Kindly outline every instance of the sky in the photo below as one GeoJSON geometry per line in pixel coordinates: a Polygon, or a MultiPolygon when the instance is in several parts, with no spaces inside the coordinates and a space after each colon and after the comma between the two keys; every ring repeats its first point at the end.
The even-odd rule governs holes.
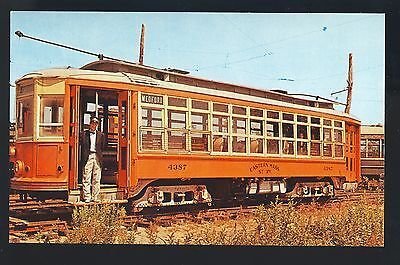
{"type": "MultiPolygon", "coordinates": [[[[315,95],[346,103],[346,92],[334,95],[330,93],[345,89],[349,64],[349,53],[353,54],[353,93],[350,113],[361,120],[362,124],[384,124],[385,30],[385,14],[295,14],[241,13],[129,13],[107,12],[66,12],[12,11],[10,18],[10,121],[15,121],[15,80],[27,73],[43,69],[69,66],[78,68],[97,59],[97,57],[53,46],[16,36],[14,32],[18,30],[27,35],[70,46],[95,53],[134,62],[138,62],[141,24],[145,24],[146,29],[145,38],[144,65],[161,68],[175,68],[189,71],[192,76],[263,89],[277,89],[286,90],[290,94],[308,94],[315,95]]],[[[335,105],[335,109],[343,111],[343,106],[335,105]]]]}

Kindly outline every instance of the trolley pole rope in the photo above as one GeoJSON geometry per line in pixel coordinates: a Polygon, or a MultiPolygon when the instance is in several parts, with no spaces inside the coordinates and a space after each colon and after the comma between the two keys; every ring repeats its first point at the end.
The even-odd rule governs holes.
{"type": "Polygon", "coordinates": [[[41,39],[30,36],[24,34],[20,31],[16,31],[15,34],[19,37],[23,37],[37,41],[52,45],[68,49],[86,54],[94,56],[96,56],[99,60],[108,59],[132,64],[132,62],[127,61],[111,57],[103,55],[104,54],[98,54],[80,49],[57,43],[41,39]]]}

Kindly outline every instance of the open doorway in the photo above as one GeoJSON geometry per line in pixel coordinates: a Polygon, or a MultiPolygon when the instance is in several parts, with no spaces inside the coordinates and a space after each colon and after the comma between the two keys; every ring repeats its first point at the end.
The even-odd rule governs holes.
{"type": "MultiPolygon", "coordinates": [[[[107,185],[117,186],[118,183],[120,163],[122,162],[126,165],[126,157],[121,158],[119,155],[120,142],[122,130],[120,130],[122,120],[125,120],[126,114],[126,106],[121,106],[118,101],[119,93],[114,90],[106,90],[94,88],[89,88],[81,87],[80,97],[79,126],[81,132],[89,128],[90,119],[93,115],[99,118],[98,130],[104,133],[105,143],[105,147],[103,153],[103,161],[101,183],[103,185],[108,184],[107,185]]],[[[82,164],[80,161],[79,166],[78,184],[82,184],[82,164]]],[[[81,152],[79,152],[79,159],[81,156],[81,152]]]]}

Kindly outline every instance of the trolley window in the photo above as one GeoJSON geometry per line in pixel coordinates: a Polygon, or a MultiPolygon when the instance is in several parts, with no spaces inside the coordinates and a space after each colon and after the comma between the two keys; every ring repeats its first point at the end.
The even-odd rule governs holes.
{"type": "Polygon", "coordinates": [[[228,136],[222,135],[214,135],[213,138],[213,151],[216,152],[228,152],[228,136]]]}
{"type": "Polygon", "coordinates": [[[169,108],[168,112],[168,123],[167,142],[168,150],[177,151],[183,151],[187,150],[187,135],[186,126],[187,116],[187,112],[183,111],[175,110],[170,110],[169,108]]]}
{"type": "Polygon", "coordinates": [[[263,147],[264,145],[264,139],[260,138],[251,138],[250,141],[250,151],[251,153],[255,153],[262,154],[264,149],[263,147]]]}
{"type": "Polygon", "coordinates": [[[332,126],[332,121],[331,120],[323,119],[323,125],[326,126],[332,126]]]}
{"type": "Polygon", "coordinates": [[[293,121],[294,119],[294,115],[293,114],[283,113],[283,120],[293,121]]]}
{"type": "Polygon", "coordinates": [[[186,149],[186,133],[181,131],[168,131],[168,149],[170,150],[185,151],[186,149]]]}
{"type": "Polygon", "coordinates": [[[335,129],[334,132],[334,141],[340,143],[344,142],[343,141],[343,131],[341,130],[335,129]]]}
{"type": "Polygon", "coordinates": [[[250,134],[253,135],[257,135],[262,136],[263,134],[263,121],[261,120],[250,120],[250,134]]]}
{"type": "Polygon", "coordinates": [[[39,104],[40,108],[39,132],[39,136],[43,137],[54,136],[63,136],[63,126],[64,108],[63,103],[64,105],[64,100],[63,96],[40,96],[39,104]]]}
{"type": "Polygon", "coordinates": [[[192,108],[195,109],[204,110],[208,110],[209,108],[208,102],[195,100],[192,100],[192,108]]]}
{"type": "Polygon", "coordinates": [[[233,114],[242,115],[246,115],[246,108],[243,107],[233,106],[232,109],[233,114]]]}
{"type": "Polygon", "coordinates": [[[228,116],[214,115],[213,116],[213,132],[217,132],[228,133],[228,116]]]}
{"type": "Polygon", "coordinates": [[[301,115],[297,115],[297,122],[308,123],[308,117],[306,116],[301,115]]]}
{"type": "MultiPolygon", "coordinates": [[[[343,144],[344,138],[343,133],[343,129],[336,129],[336,128],[333,130],[334,134],[334,141],[335,157],[339,158],[343,158],[344,154],[344,148],[343,144]]],[[[337,125],[336,122],[335,120],[335,125],[337,125]]]]}
{"type": "Polygon", "coordinates": [[[209,144],[209,134],[203,133],[192,132],[191,135],[191,150],[194,151],[205,152],[209,151],[208,142],[209,144]]]}
{"type": "MultiPolygon", "coordinates": [[[[282,153],[288,155],[294,155],[294,140],[282,140],[282,153]]],[[[294,125],[292,124],[286,123],[282,123],[282,127],[283,137],[286,138],[294,138],[294,125]]]]}
{"type": "Polygon", "coordinates": [[[182,129],[186,128],[186,112],[182,111],[174,110],[168,110],[168,128],[175,129],[182,129]]]}
{"type": "Polygon", "coordinates": [[[246,118],[233,117],[232,120],[232,132],[236,134],[246,134],[246,118]]]}
{"type": "Polygon", "coordinates": [[[320,125],[320,118],[312,117],[311,118],[311,122],[312,124],[316,124],[320,125]]]}
{"type": "Polygon", "coordinates": [[[337,157],[342,158],[344,155],[343,145],[339,145],[335,144],[335,157],[337,157]]]}
{"type": "Polygon", "coordinates": [[[282,150],[283,154],[289,155],[293,155],[294,153],[294,141],[290,140],[283,140],[282,143],[282,150]]]}
{"type": "Polygon", "coordinates": [[[308,155],[308,142],[304,141],[298,141],[297,144],[297,154],[300,155],[308,155]]]}
{"type": "Polygon", "coordinates": [[[321,156],[321,143],[317,142],[311,142],[310,151],[311,156],[321,156]]]}
{"type": "Polygon", "coordinates": [[[340,121],[334,121],[334,127],[342,128],[343,126],[342,122],[340,121]]]}
{"type": "Polygon", "coordinates": [[[305,125],[297,125],[297,138],[300,139],[308,139],[307,126],[305,125]]]}
{"type": "Polygon", "coordinates": [[[326,142],[331,142],[332,140],[331,133],[331,129],[327,128],[324,128],[323,131],[324,135],[324,139],[322,139],[326,142]]]}
{"type": "Polygon", "coordinates": [[[266,124],[267,136],[272,137],[279,137],[279,123],[277,122],[266,121],[268,122],[266,124]]]}
{"type": "Polygon", "coordinates": [[[283,137],[286,138],[294,138],[294,133],[293,126],[294,126],[293,124],[283,123],[282,125],[283,137]]]}
{"type": "Polygon", "coordinates": [[[261,117],[262,119],[263,115],[263,110],[261,109],[255,109],[251,108],[250,111],[250,115],[254,117],[261,117]]]}
{"type": "Polygon", "coordinates": [[[307,125],[303,125],[299,124],[297,126],[297,155],[307,156],[308,154],[308,145],[309,147],[308,140],[308,130],[307,125]]]}
{"type": "Polygon", "coordinates": [[[210,132],[208,131],[209,125],[208,126],[209,120],[209,114],[205,113],[191,112],[191,130],[190,135],[191,151],[206,152],[210,151],[209,150],[209,142],[210,132]]]}
{"type": "Polygon", "coordinates": [[[213,106],[213,111],[217,112],[221,112],[228,113],[228,105],[216,103],[214,103],[213,106]]]}
{"type": "Polygon", "coordinates": [[[369,139],[368,142],[368,148],[367,146],[368,153],[368,157],[371,158],[379,158],[380,156],[380,140],[378,139],[369,139]]]}
{"type": "Polygon", "coordinates": [[[143,108],[142,109],[142,121],[141,125],[145,127],[155,127],[159,128],[163,127],[162,117],[163,117],[162,111],[161,109],[143,108]]]}
{"type": "Polygon", "coordinates": [[[266,124],[267,147],[267,154],[279,154],[280,150],[280,139],[279,141],[280,134],[279,123],[277,122],[271,121],[267,121],[266,124]]]}
{"type": "Polygon", "coordinates": [[[17,136],[20,137],[29,137],[33,136],[33,99],[34,98],[30,97],[29,98],[19,99],[17,101],[17,136]]]}
{"type": "Polygon", "coordinates": [[[320,127],[312,126],[311,127],[311,138],[310,151],[310,155],[313,156],[321,156],[321,142],[320,127]]]}
{"type": "Polygon", "coordinates": [[[320,138],[320,129],[321,128],[317,127],[312,126],[311,129],[311,140],[318,140],[319,142],[320,138]]]}
{"type": "Polygon", "coordinates": [[[183,98],[172,97],[168,97],[168,106],[181,107],[185,107],[186,109],[187,105],[187,99],[183,98]]]}
{"type": "Polygon", "coordinates": [[[242,153],[246,153],[246,137],[237,136],[233,136],[232,139],[232,151],[235,152],[242,153]]]}
{"type": "Polygon", "coordinates": [[[364,158],[366,157],[366,149],[367,151],[366,141],[365,139],[361,139],[360,144],[361,157],[364,158]]]}
{"type": "Polygon", "coordinates": [[[192,112],[191,115],[191,128],[192,130],[203,131],[207,131],[208,129],[208,116],[210,116],[206,113],[200,113],[192,112]]]}
{"type": "Polygon", "coordinates": [[[163,131],[147,130],[142,130],[141,133],[141,148],[144,150],[163,150],[163,143],[164,133],[163,131]]]}
{"type": "Polygon", "coordinates": [[[323,155],[327,157],[332,157],[332,144],[324,143],[323,146],[323,155]]]}
{"type": "Polygon", "coordinates": [[[267,118],[272,119],[279,119],[279,112],[271,111],[267,111],[267,118]]]}

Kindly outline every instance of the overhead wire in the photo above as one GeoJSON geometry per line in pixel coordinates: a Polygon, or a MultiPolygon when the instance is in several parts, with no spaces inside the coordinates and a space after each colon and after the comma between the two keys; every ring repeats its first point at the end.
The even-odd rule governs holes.
{"type": "MultiPolygon", "coordinates": [[[[230,51],[229,54],[233,54],[246,51],[257,48],[276,43],[282,42],[291,39],[296,38],[307,35],[312,34],[317,32],[321,32],[320,28],[318,29],[303,33],[294,35],[281,39],[274,41],[268,42],[254,46],[249,47],[244,49],[234,51],[230,51]]],[[[191,70],[197,71],[207,69],[224,66],[225,67],[232,64],[241,63],[264,57],[267,55],[272,55],[272,52],[265,50],[263,55],[250,57],[250,58],[241,59],[236,61],[225,63],[216,64],[202,67],[198,67],[197,69],[193,69],[191,70]]],[[[354,23],[359,21],[362,20],[371,18],[369,17],[364,17],[362,18],[356,19],[349,21],[344,22],[339,24],[329,26],[327,27],[332,28],[340,26],[347,24],[354,23]]],[[[250,40],[252,40],[251,37],[250,40]]]]}

